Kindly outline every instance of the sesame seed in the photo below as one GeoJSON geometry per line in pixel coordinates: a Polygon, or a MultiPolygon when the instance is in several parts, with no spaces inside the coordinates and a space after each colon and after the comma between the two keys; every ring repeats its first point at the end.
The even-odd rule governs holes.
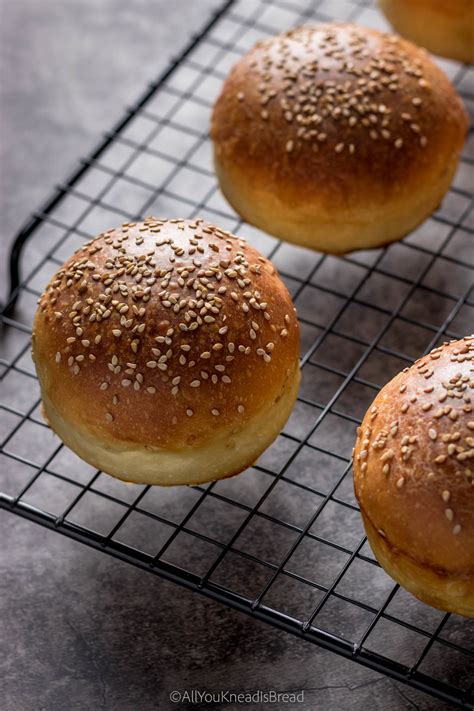
{"type": "Polygon", "coordinates": [[[212,409],[211,412],[212,415],[217,417],[217,416],[221,415],[220,414],[219,410],[215,409],[212,409]]]}
{"type": "Polygon", "coordinates": [[[190,387],[191,387],[195,388],[200,386],[200,384],[201,384],[199,380],[194,380],[190,383],[190,387]]]}
{"type": "Polygon", "coordinates": [[[459,524],[457,524],[453,527],[452,532],[454,535],[458,535],[461,531],[461,525],[459,524]]]}
{"type": "Polygon", "coordinates": [[[192,409],[188,409],[186,410],[186,414],[188,417],[192,417],[194,413],[192,409]]]}

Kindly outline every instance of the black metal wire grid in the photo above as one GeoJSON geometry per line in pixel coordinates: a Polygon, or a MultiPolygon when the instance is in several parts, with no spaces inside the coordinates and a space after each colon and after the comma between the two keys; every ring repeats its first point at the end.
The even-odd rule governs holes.
{"type": "MultiPolygon", "coordinates": [[[[241,222],[220,195],[213,175],[207,126],[212,103],[231,64],[259,39],[305,21],[341,19],[384,28],[384,21],[368,1],[361,0],[230,0],[132,108],[17,236],[11,259],[12,293],[2,315],[4,334],[0,364],[2,384],[0,439],[0,506],[70,537],[196,591],[447,701],[470,709],[473,703],[474,623],[428,608],[393,583],[377,564],[366,542],[352,489],[350,455],[356,427],[377,390],[399,369],[443,340],[466,335],[473,323],[472,269],[474,139],[470,134],[454,184],[438,212],[404,241],[384,249],[334,258],[281,243],[241,222]],[[207,485],[166,490],[126,484],[93,470],[63,446],[41,420],[39,392],[30,356],[30,331],[37,298],[57,266],[84,241],[107,227],[148,214],[206,218],[245,237],[274,261],[289,287],[298,309],[302,333],[302,388],[293,414],[281,435],[253,468],[236,478],[207,485]],[[20,254],[27,276],[19,280],[20,254]]],[[[471,109],[474,97],[474,70],[443,60],[442,65],[471,109]]]]}

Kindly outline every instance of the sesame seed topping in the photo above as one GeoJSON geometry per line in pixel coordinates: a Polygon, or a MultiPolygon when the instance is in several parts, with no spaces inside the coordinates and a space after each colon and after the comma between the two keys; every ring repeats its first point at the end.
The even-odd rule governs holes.
{"type": "MultiPolygon", "coordinates": [[[[407,49],[398,37],[359,27],[324,24],[296,28],[259,42],[239,63],[235,75],[256,86],[257,108],[254,98],[235,90],[235,81],[226,82],[224,89],[229,95],[229,110],[242,112],[258,125],[265,127],[269,119],[281,123],[281,131],[275,134],[277,147],[293,159],[309,156],[309,160],[324,150],[341,154],[341,160],[352,161],[357,152],[359,140],[367,145],[369,139],[375,146],[374,151],[380,151],[378,144],[383,140],[389,148],[405,151],[408,156],[423,148],[427,139],[422,133],[432,129],[429,121],[419,109],[431,89],[429,78],[430,69],[423,59],[407,49]],[[299,151],[306,143],[310,150],[299,151]],[[347,136],[347,142],[340,141],[347,136]]],[[[246,145],[244,133],[235,143],[235,151],[255,150],[255,145],[246,145]]]]}
{"type": "MultiPolygon", "coordinates": [[[[468,420],[474,387],[473,367],[474,363],[474,335],[457,341],[446,342],[418,360],[411,368],[405,368],[406,382],[396,385],[396,392],[406,392],[404,405],[421,402],[418,406],[411,404],[410,417],[404,418],[404,430],[401,439],[396,439],[399,428],[398,421],[392,422],[393,411],[387,412],[381,399],[376,424],[367,426],[374,414],[374,407],[370,407],[358,432],[358,439],[354,454],[356,463],[367,458],[367,451],[381,450],[382,473],[390,475],[390,462],[396,474],[396,487],[401,489],[406,483],[406,466],[412,468],[417,481],[424,476],[431,489],[442,502],[442,517],[451,523],[453,534],[458,536],[462,524],[455,521],[462,513],[466,494],[470,496],[474,482],[474,475],[471,464],[474,459],[474,420],[468,420]],[[421,463],[426,456],[431,469],[424,473],[421,463]],[[427,378],[431,379],[429,387],[425,383],[427,378]],[[418,446],[427,448],[417,452],[418,446]]],[[[363,468],[359,463],[359,472],[363,473],[363,468]]]]}

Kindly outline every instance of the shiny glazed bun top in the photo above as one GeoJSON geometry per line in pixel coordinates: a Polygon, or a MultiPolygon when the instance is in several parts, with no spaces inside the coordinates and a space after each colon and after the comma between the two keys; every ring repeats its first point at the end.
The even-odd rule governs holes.
{"type": "Polygon", "coordinates": [[[52,279],[41,299],[34,326],[33,350],[43,389],[66,419],[105,442],[123,440],[129,443],[175,448],[194,446],[213,437],[215,432],[246,421],[279,395],[283,383],[298,366],[299,332],[292,300],[272,264],[242,239],[200,220],[166,220],[150,217],[143,222],[131,222],[101,234],[73,255],[52,279]]]}
{"type": "Polygon", "coordinates": [[[349,24],[323,24],[300,27],[260,42],[235,65],[226,81],[213,113],[211,128],[217,164],[231,175],[234,182],[243,176],[272,192],[283,204],[297,206],[318,197],[327,207],[350,209],[353,204],[369,206],[384,198],[412,190],[418,182],[437,181],[458,153],[463,142],[467,126],[466,114],[450,82],[425,51],[397,36],[349,24]]]}

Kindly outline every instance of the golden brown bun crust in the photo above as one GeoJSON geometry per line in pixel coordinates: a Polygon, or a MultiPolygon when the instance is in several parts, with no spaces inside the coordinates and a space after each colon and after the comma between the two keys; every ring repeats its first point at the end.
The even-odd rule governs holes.
{"type": "Polygon", "coordinates": [[[474,617],[474,576],[460,576],[446,573],[438,569],[432,568],[404,553],[397,546],[392,546],[377,530],[361,510],[362,516],[369,543],[377,559],[387,573],[402,586],[424,602],[436,608],[455,613],[468,617],[474,617]]]}
{"type": "Polygon", "coordinates": [[[433,53],[459,61],[469,63],[474,63],[474,6],[472,0],[378,0],[380,7],[395,30],[409,39],[426,48],[433,53]]]}
{"type": "Polygon", "coordinates": [[[53,413],[105,445],[164,449],[177,452],[210,444],[216,436],[243,426],[275,403],[289,377],[298,377],[299,329],[291,297],[272,264],[243,240],[203,221],[147,219],[144,223],[129,223],[98,236],[73,255],[54,276],[41,299],[34,323],[33,353],[43,392],[53,413]]]}
{"type": "Polygon", "coordinates": [[[353,458],[355,491],[365,522],[371,522],[372,544],[376,535],[384,540],[373,548],[379,561],[394,578],[422,599],[445,609],[474,617],[474,414],[473,410],[474,378],[474,336],[440,346],[399,374],[382,389],[367,412],[359,430],[353,458]],[[426,573],[426,585],[412,573],[418,568],[426,573]],[[452,582],[450,596],[440,588],[452,582]],[[439,587],[432,587],[437,575],[440,581],[439,587]],[[377,556],[380,548],[387,555],[377,556]]]}
{"type": "Polygon", "coordinates": [[[449,186],[467,130],[467,115],[449,80],[422,49],[398,37],[345,23],[301,27],[259,43],[234,66],[214,107],[211,124],[216,168],[224,194],[245,219],[280,237],[330,252],[342,252],[398,239],[433,210],[449,186]]]}

